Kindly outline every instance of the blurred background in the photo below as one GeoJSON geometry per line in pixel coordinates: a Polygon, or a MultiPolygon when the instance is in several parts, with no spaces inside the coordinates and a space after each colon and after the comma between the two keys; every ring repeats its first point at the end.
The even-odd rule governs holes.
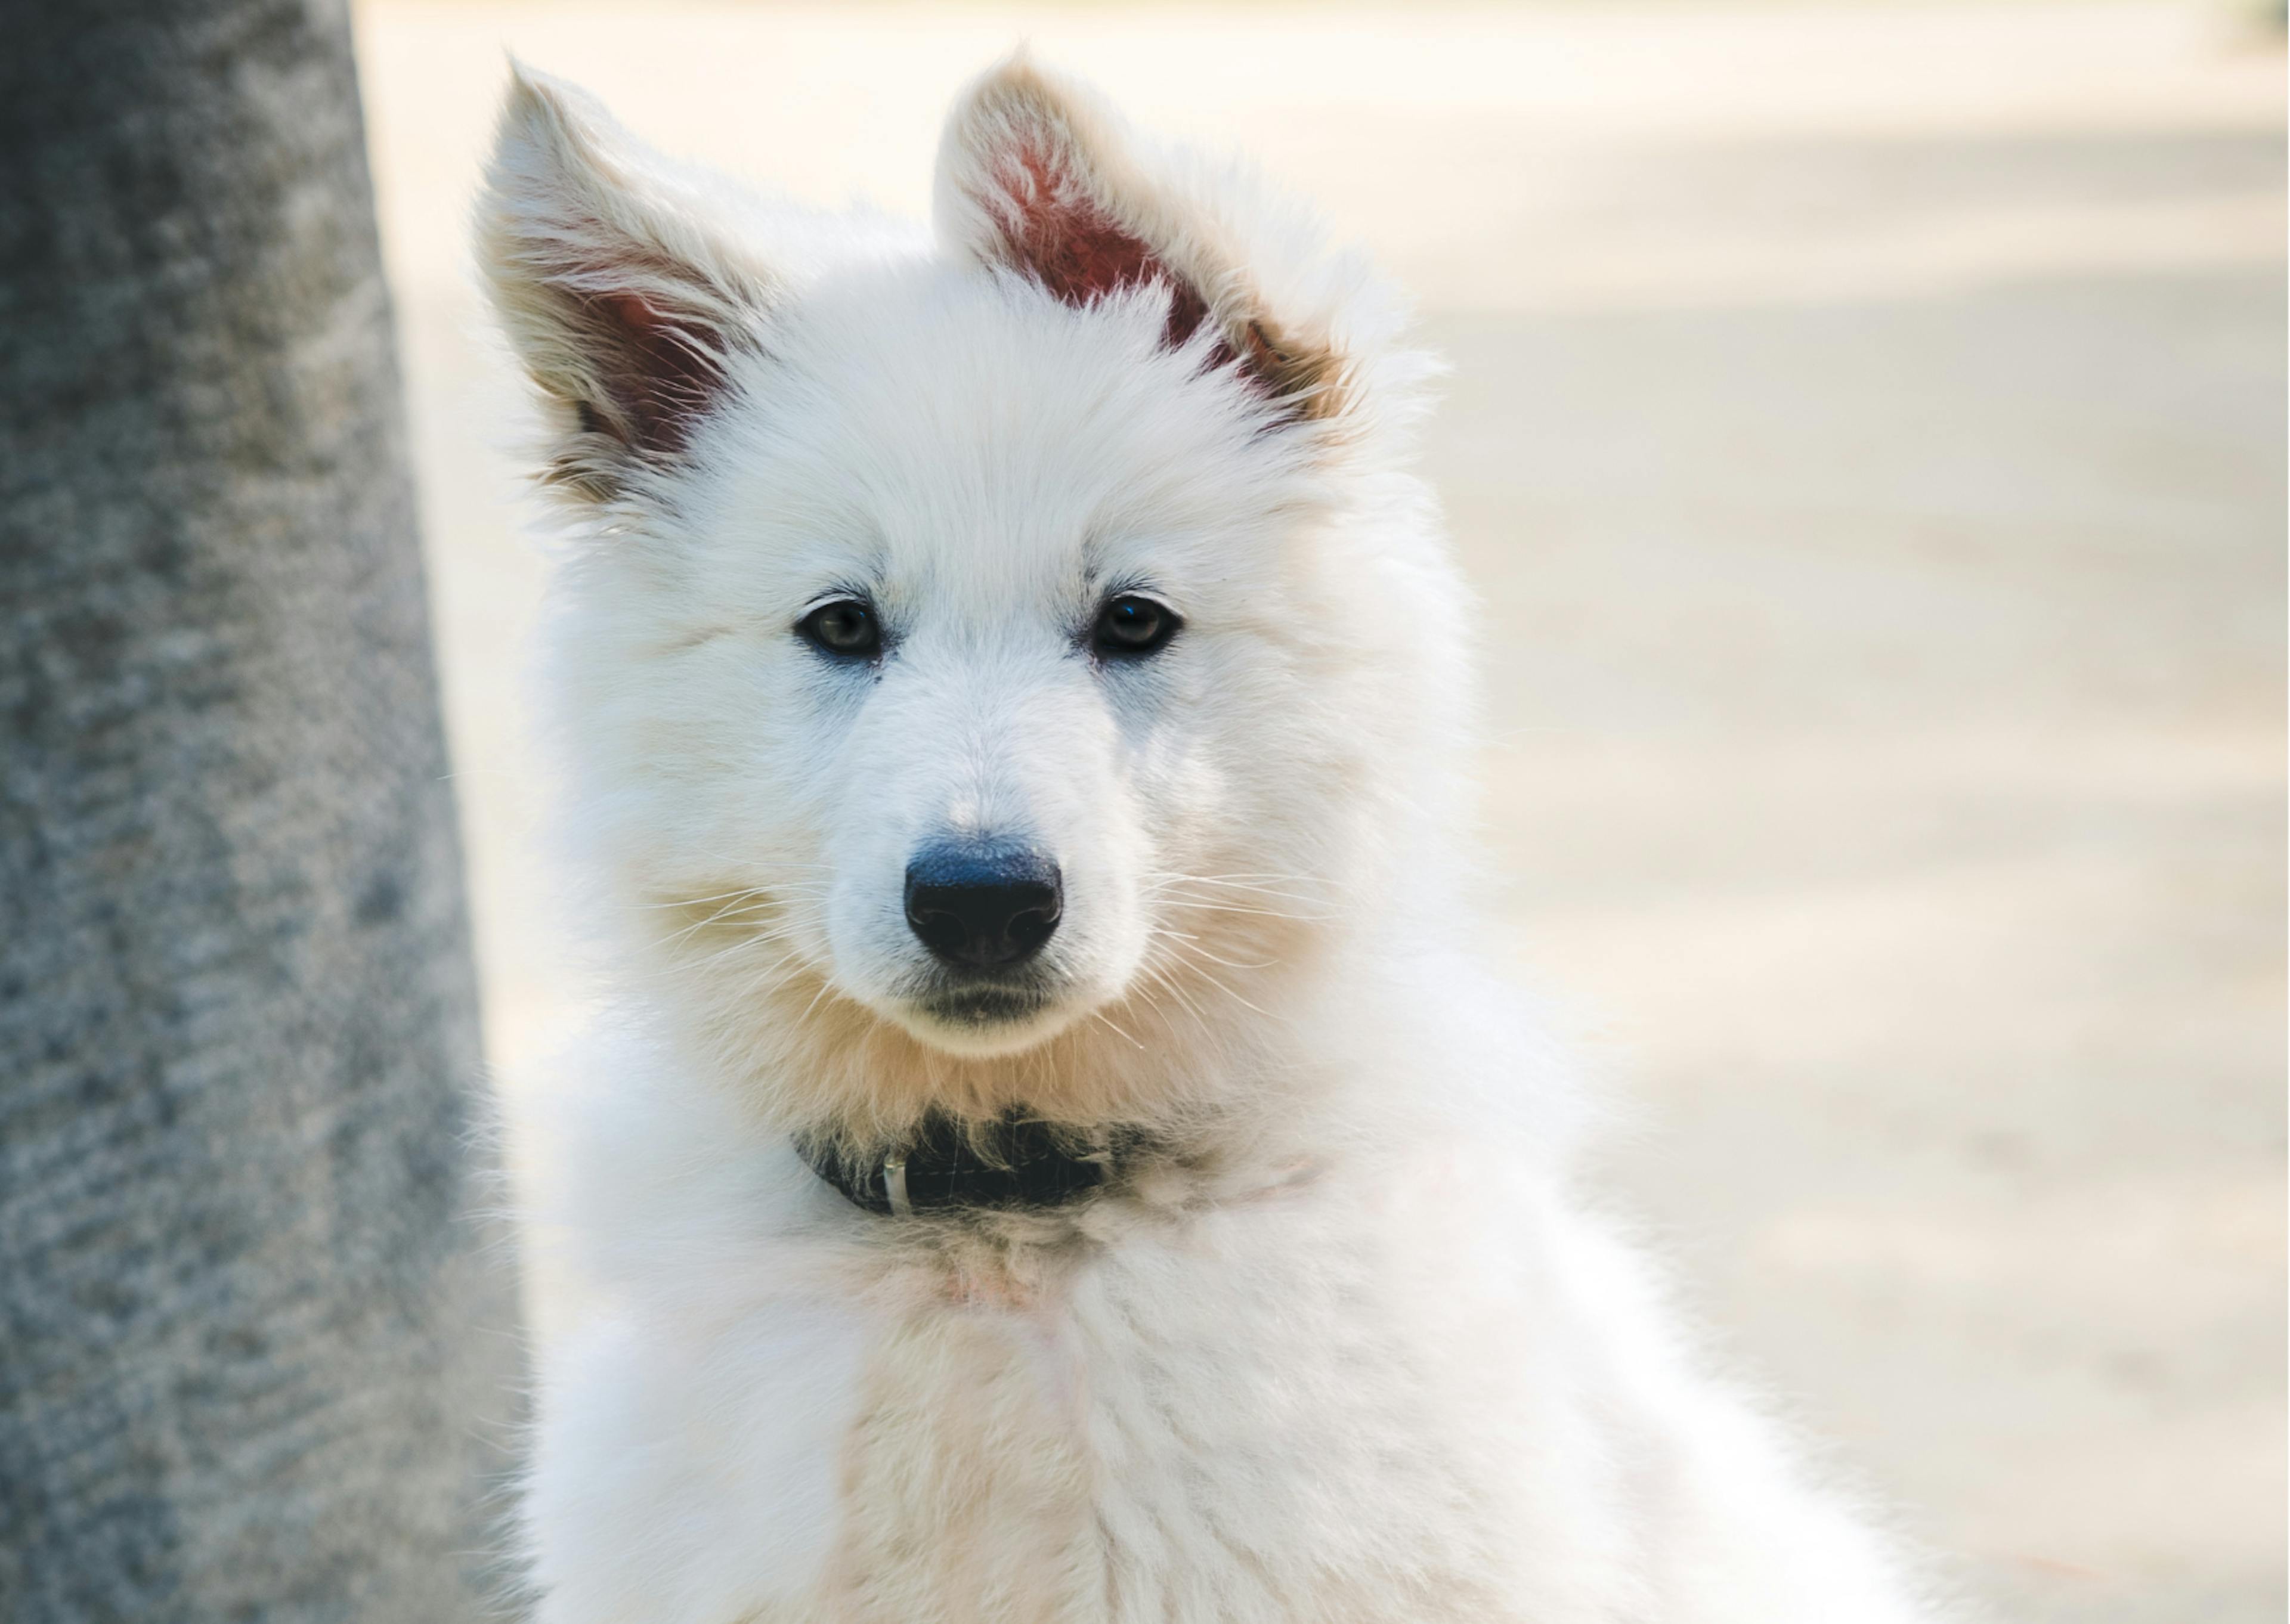
{"type": "MultiPolygon", "coordinates": [[[[1453,375],[1426,452],[1479,599],[1487,715],[1485,817],[1508,948],[1573,1028],[1627,1116],[1598,1177],[1662,1239],[1732,1361],[1773,1389],[2009,1619],[2254,1624],[2284,1616],[2285,59],[2270,16],[2246,5],[2068,4],[1050,6],[492,5],[365,0],[355,12],[387,257],[397,301],[494,1071],[514,1123],[548,1111],[550,1053],[578,1029],[540,825],[548,788],[528,724],[526,660],[548,564],[521,484],[522,396],[473,292],[464,226],[508,52],[590,86],[642,135],[813,203],[924,213],[938,121],[957,84],[1024,36],[1165,132],[1249,151],[1410,286],[1453,375]]],[[[527,1283],[540,1335],[570,1311],[542,1266],[527,1283]]]]}

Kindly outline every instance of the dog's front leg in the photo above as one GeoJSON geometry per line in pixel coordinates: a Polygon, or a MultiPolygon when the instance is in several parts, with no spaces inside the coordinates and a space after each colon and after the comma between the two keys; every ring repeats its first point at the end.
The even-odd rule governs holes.
{"type": "Polygon", "coordinates": [[[837,1616],[821,1595],[836,1539],[841,1449],[854,1412],[865,1327],[857,1316],[827,1305],[781,1303],[714,1324],[601,1318],[552,1349],[547,1360],[524,1528],[540,1624],[810,1624],[837,1616]]]}

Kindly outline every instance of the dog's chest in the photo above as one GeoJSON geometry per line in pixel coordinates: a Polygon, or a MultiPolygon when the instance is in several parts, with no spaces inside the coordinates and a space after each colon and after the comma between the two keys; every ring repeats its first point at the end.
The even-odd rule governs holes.
{"type": "Polygon", "coordinates": [[[996,1287],[973,1276],[892,1330],[870,1352],[841,1464],[839,1533],[828,1577],[842,1618],[1051,1620],[1506,1618],[1494,1574],[1517,1534],[1467,1414],[1471,1386],[1402,1299],[1373,1247],[1300,1248],[1295,1236],[1256,1236],[1259,1251],[1197,1234],[1187,1244],[1119,1247],[1047,1288],[996,1287]]]}
{"type": "Polygon", "coordinates": [[[1093,1476],[1077,1392],[1055,1335],[1035,1316],[981,1305],[917,1314],[872,1349],[842,1452],[837,1543],[827,1580],[842,1617],[858,1620],[971,1617],[1030,1624],[1101,1616],[1091,1576],[1093,1476]]]}

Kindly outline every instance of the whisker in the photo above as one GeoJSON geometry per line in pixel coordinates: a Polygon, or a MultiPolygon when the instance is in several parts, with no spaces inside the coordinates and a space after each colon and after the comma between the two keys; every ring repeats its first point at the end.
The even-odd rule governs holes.
{"type": "Polygon", "coordinates": [[[768,900],[746,906],[728,905],[663,939],[663,945],[672,946],[694,934],[719,923],[741,921],[768,911],[775,903],[768,900]]]}
{"type": "Polygon", "coordinates": [[[813,996],[797,1019],[797,1024],[806,1020],[832,986],[827,975],[821,974],[819,980],[819,985],[813,996]]]}
{"type": "Polygon", "coordinates": [[[1149,979],[1149,983],[1158,986],[1171,996],[1193,1022],[1204,1038],[1213,1041],[1215,1034],[1205,1014],[1182,987],[1167,975],[1169,965],[1156,970],[1149,979]]]}
{"type": "Polygon", "coordinates": [[[1242,996],[1219,978],[1196,962],[1191,962],[1189,966],[1219,990],[1243,1006],[1260,1015],[1266,1015],[1266,1012],[1242,996]]]}
{"type": "Polygon", "coordinates": [[[1226,913],[1273,918],[1302,923],[1324,922],[1338,916],[1332,911],[1306,913],[1213,900],[1200,898],[1176,897],[1172,900],[1175,906],[1207,913],[1226,913]]]}
{"type": "Polygon", "coordinates": [[[703,971],[713,967],[726,959],[751,951],[759,947],[787,942],[794,939],[792,927],[772,931],[757,932],[725,947],[716,949],[701,958],[678,967],[684,970],[703,971]]]}
{"type": "Polygon", "coordinates": [[[1130,1043],[1141,1052],[1145,1051],[1145,1045],[1101,1011],[1092,1011],[1092,1018],[1103,1024],[1130,1043]]]}
{"type": "Polygon", "coordinates": [[[765,888],[753,885],[712,894],[635,905],[645,911],[655,911],[689,908],[729,899],[737,899],[759,894],[765,888]]]}
{"type": "Polygon", "coordinates": [[[1253,874],[1192,875],[1173,870],[1164,870],[1153,877],[1160,883],[1189,883],[1245,890],[1268,890],[1283,889],[1309,892],[1325,890],[1324,882],[1309,876],[1267,873],[1253,874]]]}
{"type": "Polygon", "coordinates": [[[1271,968],[1278,961],[1268,960],[1248,963],[1229,960],[1211,951],[1195,936],[1163,926],[1159,933],[1171,939],[1192,944],[1192,951],[1216,963],[1238,971],[1258,971],[1271,968]]]}
{"type": "MultiPolygon", "coordinates": [[[[701,905],[708,902],[760,893],[772,890],[793,891],[806,886],[806,882],[760,882],[713,894],[673,899],[632,905],[644,910],[664,910],[701,905]]],[[[734,868],[761,868],[766,871],[789,870],[827,871],[832,865],[757,863],[750,860],[736,859],[712,851],[703,852],[734,868]]]]}

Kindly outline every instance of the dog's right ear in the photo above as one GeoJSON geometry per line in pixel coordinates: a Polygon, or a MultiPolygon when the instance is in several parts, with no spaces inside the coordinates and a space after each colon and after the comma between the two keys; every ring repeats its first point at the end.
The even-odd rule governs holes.
{"type": "Polygon", "coordinates": [[[587,93],[516,65],[476,218],[476,253],[498,316],[550,414],[549,477],[578,499],[605,500],[623,488],[632,467],[675,459],[726,388],[729,357],[751,344],[773,288],[765,270],[705,222],[704,182],[666,164],[626,135],[587,93]]]}

